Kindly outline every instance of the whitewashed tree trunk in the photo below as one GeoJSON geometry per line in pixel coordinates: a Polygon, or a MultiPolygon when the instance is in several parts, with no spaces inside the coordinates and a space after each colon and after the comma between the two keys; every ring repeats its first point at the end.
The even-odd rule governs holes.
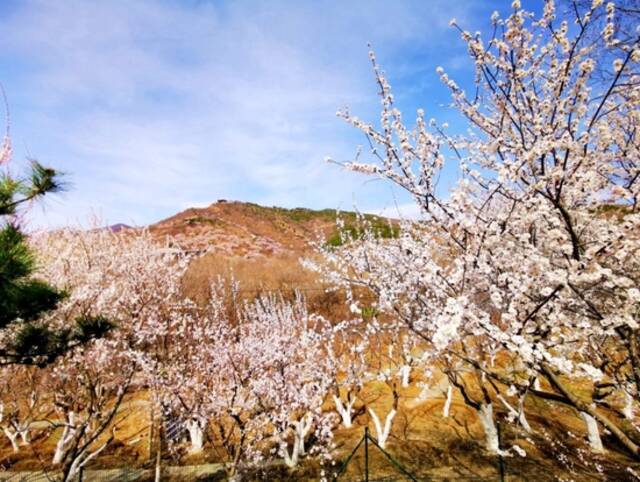
{"type": "Polygon", "coordinates": [[[385,445],[390,433],[392,421],[396,414],[396,409],[392,409],[387,415],[385,420],[384,427],[382,425],[378,416],[372,408],[369,408],[368,410],[374,423],[376,430],[377,440],[380,447],[385,448],[385,445]]]}
{"type": "Polygon", "coordinates": [[[157,450],[156,456],[156,460],[154,476],[154,482],[161,482],[161,450],[157,450]]]}
{"type": "Polygon", "coordinates": [[[22,428],[19,432],[20,436],[22,440],[22,445],[30,445],[31,443],[30,435],[30,431],[29,427],[25,427],[27,428],[22,428]]]}
{"type": "Polygon", "coordinates": [[[283,444],[282,449],[282,453],[285,463],[289,467],[293,467],[297,466],[301,456],[305,455],[305,438],[309,433],[313,425],[313,418],[307,414],[298,421],[294,421],[293,424],[294,443],[290,454],[287,444],[283,444]]]}
{"type": "Polygon", "coordinates": [[[204,444],[204,436],[205,422],[199,419],[194,418],[186,422],[186,427],[188,432],[191,445],[189,452],[192,454],[194,454],[202,452],[204,444]]]}
{"type": "Polygon", "coordinates": [[[19,445],[30,445],[30,437],[29,433],[30,423],[25,421],[23,424],[12,423],[7,426],[3,427],[2,430],[9,440],[12,446],[14,452],[19,452],[19,445]],[[21,444],[18,444],[18,437],[22,440],[21,444]]]}
{"type": "Polygon", "coordinates": [[[407,365],[403,365],[400,369],[399,372],[400,378],[401,376],[401,381],[402,387],[407,388],[409,385],[411,369],[411,366],[407,365]]]}
{"type": "Polygon", "coordinates": [[[524,409],[524,396],[519,397],[518,402],[518,408],[517,410],[509,404],[507,400],[501,395],[498,395],[498,398],[512,415],[517,419],[519,423],[526,431],[530,433],[532,431],[525,414],[524,409]]]}
{"type": "Polygon", "coordinates": [[[443,409],[443,417],[445,418],[449,417],[451,402],[452,404],[452,394],[453,390],[451,385],[449,383],[447,390],[446,398],[445,403],[443,409]]]}
{"type": "Polygon", "coordinates": [[[305,447],[305,438],[309,433],[312,427],[313,419],[309,415],[305,415],[300,421],[294,422],[294,430],[296,438],[298,439],[299,455],[302,456],[306,454],[305,447]]]}
{"type": "Polygon", "coordinates": [[[587,429],[589,444],[592,452],[599,453],[605,452],[600,437],[598,425],[596,419],[589,414],[585,412],[580,412],[580,416],[581,415],[586,425],[587,429]]]}
{"type": "Polygon", "coordinates": [[[626,392],[625,393],[625,404],[622,411],[624,416],[629,420],[632,420],[634,417],[633,403],[634,399],[632,395],[630,393],[626,392]]]}
{"type": "Polygon", "coordinates": [[[81,469],[86,466],[89,462],[100,454],[106,447],[110,443],[111,438],[104,443],[96,450],[90,454],[87,450],[82,451],[76,458],[73,462],[71,466],[68,474],[64,482],[70,482],[76,480],[78,475],[81,469]]]}
{"type": "Polygon", "coordinates": [[[518,420],[521,425],[527,432],[531,433],[532,431],[531,427],[528,422],[524,408],[525,396],[523,393],[518,399],[518,420]]]}
{"type": "Polygon", "coordinates": [[[76,414],[72,411],[67,414],[67,420],[64,426],[63,432],[57,443],[52,462],[54,465],[62,463],[68,447],[67,447],[69,443],[73,438],[77,429],[75,425],[76,419],[76,414]]]}
{"type": "Polygon", "coordinates": [[[499,453],[499,444],[497,428],[493,416],[493,408],[491,403],[482,403],[478,412],[479,417],[485,433],[485,448],[491,453],[499,453]]]}
{"type": "Polygon", "coordinates": [[[13,450],[15,453],[19,452],[19,446],[17,442],[17,441],[19,434],[17,431],[12,431],[12,430],[8,428],[4,428],[3,430],[8,439],[10,440],[13,450]]]}
{"type": "Polygon", "coordinates": [[[336,409],[341,417],[343,426],[346,428],[350,428],[352,425],[352,409],[356,400],[355,396],[354,398],[348,397],[348,400],[345,405],[338,396],[334,395],[333,397],[336,409]]]}
{"type": "MultiPolygon", "coordinates": [[[[13,429],[13,424],[9,422],[7,426],[3,427],[3,431],[7,437],[10,441],[14,452],[19,452],[19,447],[17,443],[18,433],[17,431],[13,429]]],[[[4,404],[0,402],[0,423],[5,422],[5,415],[4,404]]]]}
{"type": "Polygon", "coordinates": [[[65,482],[69,481],[73,481],[75,478],[77,474],[78,476],[80,469],[80,458],[77,458],[72,464],[68,474],[65,480],[65,482]]]}
{"type": "Polygon", "coordinates": [[[288,448],[285,444],[283,450],[283,454],[285,463],[288,467],[292,468],[297,466],[299,460],[300,450],[300,440],[298,436],[294,430],[294,444],[290,455],[288,448]]]}

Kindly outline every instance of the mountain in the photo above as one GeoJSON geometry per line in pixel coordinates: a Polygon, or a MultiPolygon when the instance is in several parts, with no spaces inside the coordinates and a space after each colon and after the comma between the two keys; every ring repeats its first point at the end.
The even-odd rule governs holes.
{"type": "Polygon", "coordinates": [[[112,232],[116,232],[116,233],[121,231],[124,230],[132,229],[132,227],[128,225],[121,223],[116,223],[118,224],[111,225],[106,228],[112,232]]]}
{"type": "MultiPolygon", "coordinates": [[[[150,231],[156,237],[170,237],[183,249],[199,251],[205,251],[249,258],[260,256],[266,257],[306,253],[311,249],[310,243],[316,240],[338,242],[336,223],[338,212],[332,209],[314,210],[303,208],[288,209],[277,207],[265,207],[252,203],[220,200],[204,208],[190,208],[148,227],[150,231]]],[[[368,222],[388,234],[393,231],[386,219],[371,215],[364,215],[368,222]]],[[[348,229],[354,230],[357,223],[357,215],[353,212],[339,212],[340,216],[344,221],[348,229]]]]}

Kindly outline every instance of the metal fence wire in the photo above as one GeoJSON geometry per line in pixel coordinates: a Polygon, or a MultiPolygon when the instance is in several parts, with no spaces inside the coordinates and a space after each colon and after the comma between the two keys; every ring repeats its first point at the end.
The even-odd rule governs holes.
{"type": "Polygon", "coordinates": [[[370,434],[369,427],[364,427],[364,434],[340,466],[333,476],[335,482],[377,482],[410,481],[414,482],[429,481],[439,482],[452,481],[489,481],[494,482],[498,480],[502,482],[506,481],[504,461],[500,455],[495,477],[484,477],[473,474],[467,475],[456,474],[455,476],[431,476],[419,475],[407,467],[379,445],[378,441],[370,434]],[[371,455],[373,451],[382,455],[385,462],[396,471],[396,475],[388,475],[382,476],[373,474],[372,460],[371,455]],[[353,462],[356,455],[359,451],[364,455],[364,467],[361,469],[362,473],[356,476],[347,476],[347,470],[353,462]]]}
{"type": "MultiPolygon", "coordinates": [[[[356,446],[343,463],[335,477],[337,479],[345,472],[354,455],[362,445],[364,445],[365,469],[365,482],[368,482],[373,479],[370,479],[369,468],[369,447],[370,443],[381,452],[396,469],[399,472],[408,480],[415,482],[418,480],[415,475],[410,472],[399,462],[379,445],[376,439],[370,435],[368,427],[365,427],[364,434],[356,446]]],[[[388,480],[386,479],[375,479],[376,480],[388,480]]]]}
{"type": "MultiPolygon", "coordinates": [[[[510,482],[529,480],[535,477],[536,482],[543,482],[557,479],[549,468],[530,458],[513,461],[500,455],[489,460],[485,457],[485,471],[481,474],[472,472],[470,468],[462,466],[450,467],[455,470],[445,475],[437,474],[439,467],[432,462],[428,467],[413,459],[402,462],[380,444],[371,434],[368,427],[364,427],[364,432],[346,456],[340,458],[341,462],[324,476],[336,482],[447,481],[510,482]]],[[[149,435],[138,442],[148,444],[148,458],[137,467],[123,465],[110,469],[87,468],[72,482],[198,482],[227,480],[224,463],[201,463],[197,465],[179,465],[179,461],[171,456],[170,444],[182,442],[186,435],[185,421],[164,411],[151,409],[150,416],[149,435]]],[[[248,476],[240,476],[239,481],[308,481],[320,479],[320,473],[282,470],[282,466],[276,464],[248,476]]],[[[0,482],[52,482],[61,480],[61,471],[41,470],[36,471],[4,472],[0,471],[0,482]]],[[[605,480],[592,474],[575,474],[580,481],[605,480]]],[[[498,419],[497,425],[500,445],[506,442],[498,419]]],[[[614,480],[631,480],[627,477],[619,477],[614,480]]]]}

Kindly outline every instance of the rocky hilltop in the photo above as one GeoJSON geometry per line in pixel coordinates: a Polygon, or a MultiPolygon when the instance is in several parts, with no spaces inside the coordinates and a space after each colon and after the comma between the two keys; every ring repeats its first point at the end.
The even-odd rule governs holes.
{"type": "MultiPolygon", "coordinates": [[[[310,250],[310,242],[321,239],[336,243],[338,238],[336,224],[338,214],[348,227],[357,225],[355,212],[339,212],[333,209],[315,210],[303,208],[288,209],[277,207],[266,207],[251,203],[220,200],[207,207],[201,208],[190,208],[148,227],[150,231],[156,237],[171,237],[182,249],[201,251],[206,251],[250,258],[258,256],[274,256],[305,253],[310,250]]],[[[384,230],[390,230],[388,221],[381,217],[366,215],[367,221],[384,230]]]]}

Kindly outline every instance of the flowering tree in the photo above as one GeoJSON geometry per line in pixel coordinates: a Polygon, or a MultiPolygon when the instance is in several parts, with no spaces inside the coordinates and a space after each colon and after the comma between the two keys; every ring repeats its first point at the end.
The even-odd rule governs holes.
{"type": "Polygon", "coordinates": [[[47,320],[53,324],[68,326],[75,315],[85,318],[107,318],[114,321],[118,329],[117,337],[129,348],[161,356],[165,337],[171,328],[174,317],[174,311],[178,312],[184,299],[181,293],[181,280],[190,260],[189,256],[167,249],[163,244],[153,240],[147,231],[115,233],[95,226],[88,230],[63,230],[34,237],[32,244],[41,257],[43,262],[38,274],[70,293],[47,320]]]}
{"type": "MultiPolygon", "coordinates": [[[[391,240],[380,239],[372,233],[367,233],[359,240],[348,243],[341,249],[324,249],[324,256],[328,266],[334,267],[325,273],[330,281],[343,286],[349,291],[352,286],[366,286],[377,295],[376,308],[405,322],[403,327],[391,324],[381,326],[375,318],[370,325],[370,329],[378,346],[374,351],[379,369],[372,377],[388,382],[395,401],[398,397],[395,373],[391,373],[389,366],[394,367],[394,371],[400,371],[407,365],[404,359],[415,354],[408,337],[411,332],[423,341],[421,360],[423,364],[442,356],[457,343],[458,352],[464,352],[466,358],[489,360],[499,347],[486,337],[481,344],[475,338],[479,331],[466,321],[469,315],[465,310],[464,297],[456,303],[438,290],[444,288],[443,281],[451,268],[442,255],[443,249],[431,235],[419,226],[405,225],[402,236],[391,240]],[[432,308],[425,301],[438,296],[444,304],[442,312],[434,319],[432,308]],[[437,273],[438,282],[435,286],[425,285],[427,273],[437,273]]],[[[467,405],[478,412],[487,436],[486,447],[492,451],[497,450],[497,432],[493,419],[489,382],[480,369],[473,366],[451,363],[446,371],[452,385],[460,390],[467,405]],[[459,370],[466,372],[472,371],[476,374],[463,385],[458,374],[459,370]],[[477,391],[479,398],[472,398],[477,391]]],[[[398,409],[397,400],[385,419],[390,424],[398,409]]],[[[384,432],[385,423],[377,423],[381,428],[379,436],[384,432]]],[[[375,424],[378,415],[370,413],[375,424]]],[[[324,269],[319,264],[316,269],[324,269]]]]}
{"type": "Polygon", "coordinates": [[[48,384],[60,417],[51,423],[61,431],[53,462],[63,465],[69,478],[104,450],[112,440],[120,416],[118,406],[132,385],[150,387],[154,399],[165,411],[182,419],[189,436],[191,454],[203,450],[208,433],[215,449],[223,452],[232,476],[238,468],[277,454],[291,467],[310,452],[327,455],[333,418],[321,410],[332,380],[324,343],[330,327],[324,319],[308,313],[302,298],[290,304],[274,296],[261,297],[251,303],[239,304],[236,299],[236,288],[214,282],[210,302],[205,306],[199,306],[182,296],[180,283],[189,259],[167,251],[152,241],[146,232],[114,233],[100,228],[82,232],[69,230],[36,238],[32,241],[45,262],[40,275],[71,291],[69,295],[50,316],[50,322],[62,327],[77,316],[95,317],[103,313],[115,322],[115,328],[108,338],[62,358],[52,371],[48,384]],[[235,313],[228,309],[235,304],[235,313]]]}
{"type": "Polygon", "coordinates": [[[52,427],[61,429],[52,460],[52,464],[62,466],[63,480],[75,480],[80,470],[103,451],[115,437],[115,433],[124,416],[118,414],[121,403],[131,383],[134,367],[129,358],[110,340],[103,339],[94,342],[85,348],[68,355],[61,359],[51,371],[45,386],[52,399],[52,403],[59,418],[51,421],[52,427]]]}
{"type": "MultiPolygon", "coordinates": [[[[212,398],[223,396],[225,384],[224,377],[228,353],[227,349],[233,338],[232,326],[233,322],[227,317],[228,313],[225,305],[227,301],[227,287],[220,282],[212,284],[210,300],[204,308],[185,300],[173,307],[168,328],[162,342],[163,349],[162,356],[146,353],[141,358],[141,365],[145,371],[157,402],[164,410],[178,417],[182,422],[188,433],[190,441],[190,453],[194,454],[202,451],[212,412],[212,398]]],[[[231,287],[229,294],[232,298],[236,287],[231,287]]]]}
{"type": "Polygon", "coordinates": [[[326,341],[327,359],[333,380],[333,393],[332,397],[336,410],[340,416],[344,428],[351,428],[356,416],[364,411],[364,405],[357,411],[355,407],[360,393],[366,380],[366,373],[368,365],[366,355],[368,347],[367,332],[362,326],[362,320],[354,320],[350,321],[343,321],[333,326],[326,341]]]}
{"type": "Polygon", "coordinates": [[[213,284],[209,303],[203,307],[194,307],[174,328],[169,338],[167,360],[157,364],[155,382],[163,404],[184,421],[189,434],[192,453],[202,450],[206,432],[210,434],[212,447],[227,463],[228,475],[234,477],[241,468],[279,455],[289,467],[295,467],[308,452],[326,453],[330,436],[331,418],[322,412],[322,406],[332,382],[328,361],[324,354],[324,342],[328,326],[324,319],[309,314],[301,297],[290,304],[275,296],[261,296],[252,302],[236,303],[237,311],[232,317],[227,308],[230,298],[235,299],[236,287],[217,282],[213,284]],[[312,433],[314,444],[308,446],[312,433]]]}
{"type": "Polygon", "coordinates": [[[306,438],[314,428],[318,444],[312,451],[322,450],[324,442],[330,440],[332,420],[322,412],[322,406],[333,381],[326,362],[324,347],[327,323],[323,318],[308,313],[304,302],[300,296],[291,305],[271,296],[262,297],[245,307],[244,322],[240,326],[239,338],[248,344],[242,347],[242,352],[253,353],[254,373],[256,377],[253,383],[252,392],[262,406],[268,407],[264,414],[273,431],[272,439],[278,445],[278,452],[289,466],[297,465],[299,458],[307,453],[306,438]],[[294,441],[289,449],[291,437],[294,441]]]}
{"type": "MultiPolygon", "coordinates": [[[[615,418],[599,408],[601,398],[586,399],[575,390],[576,384],[607,381],[613,392],[640,393],[638,251],[640,246],[638,102],[640,98],[638,39],[621,45],[613,65],[598,66],[613,69],[607,84],[591,78],[600,58],[597,44],[586,40],[597,24],[590,19],[605,11],[605,28],[595,33],[607,45],[615,44],[615,6],[597,0],[586,10],[575,9],[575,29],[570,29],[568,20],[556,20],[554,1],[547,1],[539,19],[515,2],[507,19],[493,14],[494,32],[488,40],[459,28],[476,68],[476,87],[470,96],[439,67],[437,71],[452,95],[452,106],[460,113],[469,133],[462,136],[449,135],[447,126],[425,121],[424,111],[418,111],[415,128],[408,128],[394,103],[389,84],[371,53],[382,104],[380,125],[376,127],[343,110],[341,116],[368,136],[373,160],[344,163],[349,170],[385,178],[406,189],[421,209],[423,222],[407,225],[398,240],[384,241],[370,237],[324,252],[335,270],[330,276],[335,282],[365,284],[378,295],[380,309],[393,314],[440,353],[457,359],[478,375],[482,403],[469,395],[469,401],[488,417],[491,398],[506,387],[570,405],[583,414],[592,442],[601,424],[630,452],[639,457],[640,449],[615,418]],[[445,163],[454,162],[459,169],[459,185],[443,197],[436,184],[445,163]],[[513,354],[517,370],[504,370],[494,361],[499,349],[513,354]],[[538,390],[532,383],[537,377],[545,378],[552,391],[538,390]],[[605,348],[593,358],[594,342],[605,348]]],[[[490,426],[483,422],[489,439],[490,426]]]]}
{"type": "Polygon", "coordinates": [[[14,452],[20,452],[19,438],[22,445],[31,445],[31,427],[33,423],[45,415],[46,406],[43,402],[43,395],[39,389],[42,374],[41,370],[23,366],[8,366],[0,370],[0,378],[4,381],[0,387],[0,427],[11,443],[14,452]]]}
{"type": "Polygon", "coordinates": [[[31,242],[43,261],[38,275],[71,293],[46,318],[47,323],[64,330],[75,319],[89,319],[95,324],[105,323],[104,315],[116,325],[107,338],[88,344],[86,349],[76,348],[53,365],[44,388],[38,387],[52,395],[50,402],[56,409],[57,419],[50,422],[61,431],[53,458],[53,464],[61,464],[65,477],[72,479],[80,468],[93,459],[113,440],[119,419],[118,408],[133,382],[140,388],[148,382],[143,371],[138,371],[135,381],[133,377],[142,360],[160,360],[166,351],[166,337],[182,318],[187,302],[180,295],[180,281],[188,260],[168,251],[153,241],[145,231],[117,234],[104,229],[95,228],[87,231],[68,230],[36,236],[31,242]]]}

